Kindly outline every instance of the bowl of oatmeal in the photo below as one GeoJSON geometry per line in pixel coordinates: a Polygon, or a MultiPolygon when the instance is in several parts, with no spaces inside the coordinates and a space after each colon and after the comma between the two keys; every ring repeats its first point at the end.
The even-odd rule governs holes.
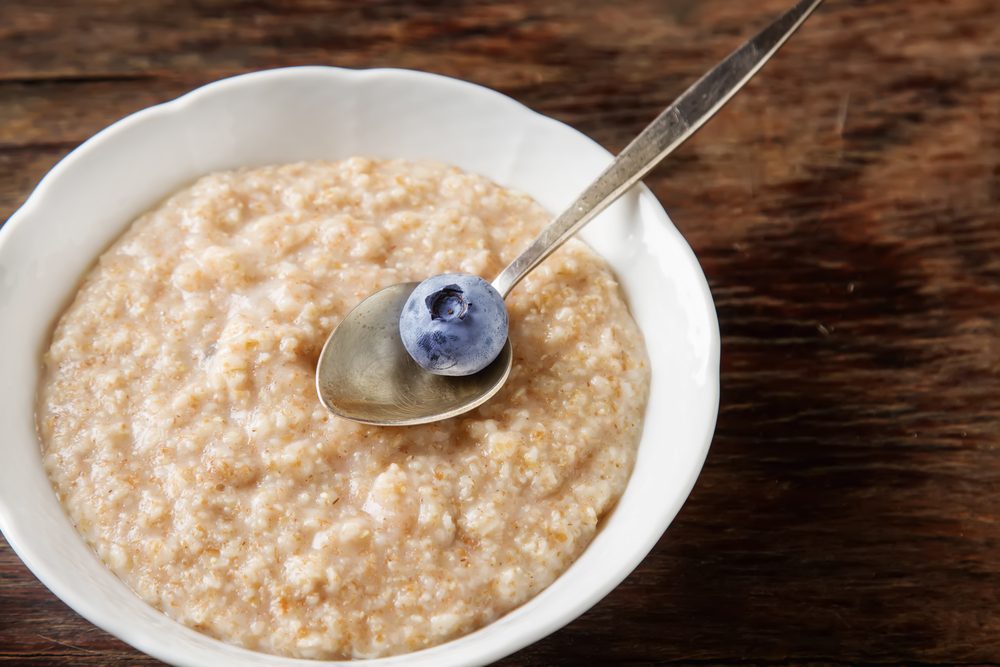
{"type": "Polygon", "coordinates": [[[459,418],[417,427],[377,428],[336,419],[321,409],[312,385],[317,347],[352,305],[380,287],[450,270],[492,276],[611,159],[609,154],[584,136],[487,89],[443,77],[398,70],[356,71],[313,67],[268,71],[224,80],[124,119],[92,138],[55,167],[0,232],[0,317],[11,323],[1,355],[0,416],[8,427],[0,465],[0,530],[39,579],[85,618],[153,656],[177,665],[313,664],[366,658],[378,664],[482,665],[521,648],[571,621],[620,583],[660,538],[692,487],[709,447],[718,403],[718,329],[710,294],[696,259],[651,193],[641,187],[617,203],[528,277],[508,298],[515,363],[508,385],[489,403],[459,418]]]}

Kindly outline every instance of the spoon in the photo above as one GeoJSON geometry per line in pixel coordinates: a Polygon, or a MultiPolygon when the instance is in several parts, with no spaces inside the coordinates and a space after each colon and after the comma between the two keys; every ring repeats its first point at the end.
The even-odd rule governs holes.
{"type": "MultiPolygon", "coordinates": [[[[321,353],[317,368],[317,388],[322,404],[335,415],[359,422],[378,425],[412,425],[432,422],[456,416],[479,406],[499,391],[510,374],[513,356],[509,338],[497,358],[489,366],[471,376],[440,376],[420,368],[403,346],[398,332],[401,309],[419,282],[396,284],[373,294],[353,309],[330,335],[321,353]]],[[[616,157],[609,167],[511,263],[491,283],[504,299],[522,278],[587,223],[632,187],[637,181],[710,119],[771,57],[819,5],[822,0],[802,0],[698,80],[650,124],[616,157]]]]}

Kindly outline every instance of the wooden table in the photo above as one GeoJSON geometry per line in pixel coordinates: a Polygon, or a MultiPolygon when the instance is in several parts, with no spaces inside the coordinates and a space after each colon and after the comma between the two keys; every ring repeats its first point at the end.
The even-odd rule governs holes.
{"type": "MultiPolygon", "coordinates": [[[[505,665],[591,664],[1000,663],[1000,5],[994,0],[830,0],[773,62],[702,132],[646,179],[700,257],[716,299],[723,338],[721,411],[715,441],[699,482],[677,520],[643,564],[607,598],[569,627],[503,661],[505,665]]],[[[413,67],[477,81],[572,125],[616,151],[685,87],[791,0],[584,0],[473,2],[262,0],[145,1],[5,0],[0,5],[0,220],[6,219],[55,161],[110,121],[211,80],[249,70],[296,64],[413,67]]],[[[0,543],[0,662],[30,665],[158,665],[79,618],[36,581],[5,544],[0,543]]]]}

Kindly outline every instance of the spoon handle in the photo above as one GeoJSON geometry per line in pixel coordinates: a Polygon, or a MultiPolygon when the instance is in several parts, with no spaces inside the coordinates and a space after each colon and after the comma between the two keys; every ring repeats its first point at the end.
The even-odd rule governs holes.
{"type": "Polygon", "coordinates": [[[658,163],[692,135],[744,86],[811,14],[823,0],[800,0],[793,8],[772,23],[717,65],[688,89],[633,140],[592,184],[588,186],[572,205],[544,229],[531,245],[504,269],[491,284],[505,297],[522,278],[594,217],[617,199],[658,163]]]}

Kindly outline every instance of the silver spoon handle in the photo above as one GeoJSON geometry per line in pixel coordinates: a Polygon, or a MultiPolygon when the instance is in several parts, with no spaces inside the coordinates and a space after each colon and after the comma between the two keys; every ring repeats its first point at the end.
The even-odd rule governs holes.
{"type": "Polygon", "coordinates": [[[544,229],[531,245],[504,269],[491,283],[504,298],[521,279],[593,218],[622,195],[651,169],[692,135],[747,83],[820,4],[822,0],[800,0],[794,7],[744,44],[689,88],[636,137],[592,184],[588,186],[572,205],[544,229]]]}

